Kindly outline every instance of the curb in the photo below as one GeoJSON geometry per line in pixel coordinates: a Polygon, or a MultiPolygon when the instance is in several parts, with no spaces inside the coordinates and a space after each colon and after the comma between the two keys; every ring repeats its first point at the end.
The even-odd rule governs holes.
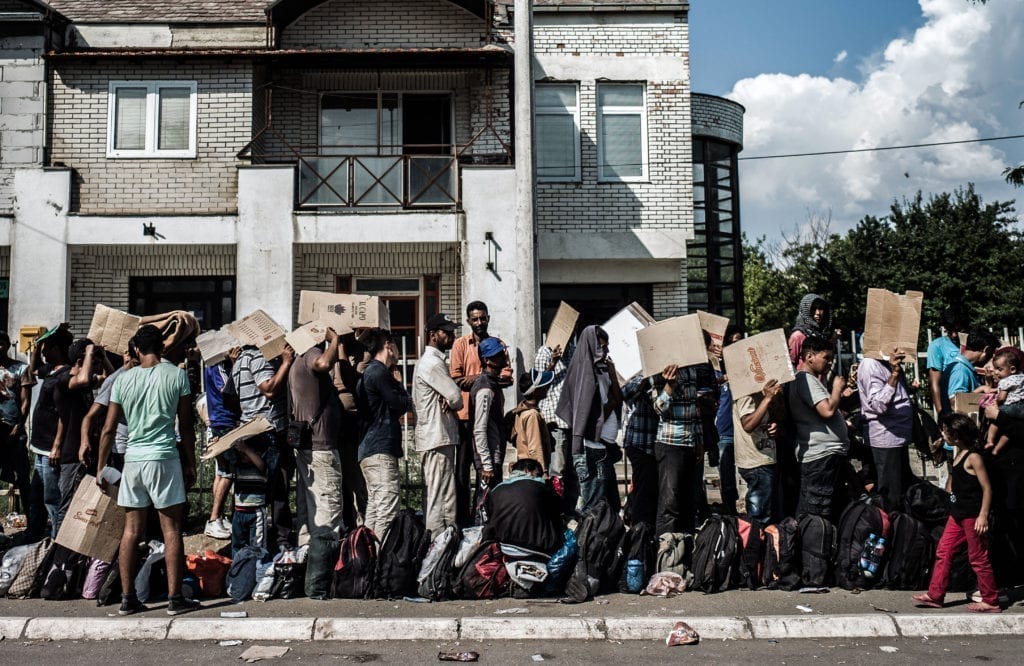
{"type": "Polygon", "coordinates": [[[13,639],[88,640],[164,640],[357,641],[414,640],[446,641],[529,640],[663,640],[677,620],[684,619],[706,640],[736,640],[910,637],[943,636],[1024,635],[1024,614],[979,615],[975,614],[857,615],[836,615],[826,616],[676,617],[619,617],[597,618],[539,617],[494,618],[488,617],[445,618],[124,618],[12,617],[0,618],[0,638],[13,639]]]}

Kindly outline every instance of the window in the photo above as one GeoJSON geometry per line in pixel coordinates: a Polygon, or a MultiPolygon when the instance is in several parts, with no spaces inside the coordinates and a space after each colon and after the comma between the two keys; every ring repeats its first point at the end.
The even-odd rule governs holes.
{"type": "Polygon", "coordinates": [[[203,331],[216,329],[235,320],[235,279],[231,276],[179,277],[163,276],[159,277],[133,277],[129,278],[130,312],[144,316],[179,310],[191,312],[196,317],[203,331]]]}
{"type": "Polygon", "coordinates": [[[647,179],[647,158],[645,92],[643,84],[603,84],[598,86],[598,180],[603,181],[637,181],[647,179]]]}
{"type": "Polygon", "coordinates": [[[108,133],[107,156],[114,158],[193,158],[196,154],[197,85],[195,81],[171,81],[127,82],[110,82],[108,105],[108,133]]]}
{"type": "Polygon", "coordinates": [[[440,293],[440,276],[430,275],[415,277],[364,277],[335,275],[335,291],[339,293],[354,293],[379,296],[388,306],[391,324],[391,330],[395,337],[400,353],[404,346],[408,361],[402,363],[407,366],[409,379],[414,362],[419,356],[422,334],[427,318],[439,311],[440,293]]]}
{"type": "Polygon", "coordinates": [[[578,93],[576,84],[536,84],[536,113],[535,124],[538,180],[552,182],[580,181],[580,142],[578,93]]]}

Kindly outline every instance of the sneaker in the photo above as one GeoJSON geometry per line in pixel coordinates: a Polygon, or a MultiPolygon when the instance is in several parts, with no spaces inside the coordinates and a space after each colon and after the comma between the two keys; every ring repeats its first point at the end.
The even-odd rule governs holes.
{"type": "Polygon", "coordinates": [[[229,539],[231,535],[231,531],[222,524],[223,518],[215,520],[211,520],[206,523],[204,534],[209,537],[220,540],[224,540],[229,539]]]}
{"type": "Polygon", "coordinates": [[[222,529],[228,533],[228,539],[232,531],[231,521],[224,517],[218,518],[218,522],[222,529]]]}
{"type": "Polygon", "coordinates": [[[201,609],[202,607],[198,601],[181,596],[169,598],[167,609],[167,614],[173,616],[201,609]]]}
{"type": "Polygon", "coordinates": [[[122,603],[118,611],[118,615],[123,616],[127,616],[142,612],[149,611],[148,607],[143,604],[134,596],[128,597],[122,596],[122,603]]]}

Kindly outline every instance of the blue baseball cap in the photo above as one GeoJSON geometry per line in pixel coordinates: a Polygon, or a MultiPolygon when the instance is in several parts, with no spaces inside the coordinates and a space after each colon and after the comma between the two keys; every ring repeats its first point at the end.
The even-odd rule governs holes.
{"type": "Polygon", "coordinates": [[[489,337],[482,340],[478,346],[478,354],[481,359],[487,359],[498,355],[504,353],[505,347],[498,338],[493,337],[489,337]]]}

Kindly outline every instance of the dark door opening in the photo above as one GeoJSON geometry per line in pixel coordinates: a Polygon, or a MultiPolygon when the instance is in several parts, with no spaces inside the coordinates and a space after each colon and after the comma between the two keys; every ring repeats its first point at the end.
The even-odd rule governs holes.
{"type": "Polygon", "coordinates": [[[216,329],[235,320],[235,281],[232,275],[211,277],[130,277],[130,308],[132,313],[141,316],[160,314],[174,310],[183,310],[193,313],[203,331],[216,329]]]}
{"type": "Polygon", "coordinates": [[[651,313],[653,300],[651,284],[598,284],[594,285],[541,285],[541,319],[542,331],[546,331],[557,312],[560,301],[565,301],[580,312],[580,327],[603,324],[620,310],[635,301],[651,313]]]}
{"type": "Polygon", "coordinates": [[[450,153],[452,140],[452,107],[451,96],[446,94],[411,94],[407,93],[403,95],[402,136],[404,154],[427,154],[438,155],[450,153]]]}

